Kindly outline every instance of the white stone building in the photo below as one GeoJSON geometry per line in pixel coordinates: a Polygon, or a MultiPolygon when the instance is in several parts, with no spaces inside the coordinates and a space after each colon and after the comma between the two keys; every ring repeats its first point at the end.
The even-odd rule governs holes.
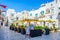
{"type": "MultiPolygon", "coordinates": [[[[40,8],[35,10],[27,11],[26,10],[19,12],[15,12],[15,10],[13,9],[8,9],[7,11],[7,15],[9,22],[9,23],[15,21],[16,19],[20,20],[28,18],[29,19],[39,19],[48,20],[48,19],[56,21],[53,23],[53,25],[54,23],[57,28],[58,26],[60,30],[60,24],[59,26],[60,22],[60,15],[59,17],[60,9],[60,0],[55,0],[53,1],[48,3],[48,1],[46,4],[42,4],[40,8]]],[[[46,25],[50,26],[52,25],[53,26],[52,23],[48,23],[47,21],[46,25]],[[50,25],[48,25],[48,24],[49,24],[50,25]]],[[[39,23],[39,25],[40,25],[40,24],[39,23]]]]}
{"type": "Polygon", "coordinates": [[[8,22],[9,26],[12,22],[16,21],[16,13],[14,9],[8,9],[7,11],[6,18],[8,22]]]}

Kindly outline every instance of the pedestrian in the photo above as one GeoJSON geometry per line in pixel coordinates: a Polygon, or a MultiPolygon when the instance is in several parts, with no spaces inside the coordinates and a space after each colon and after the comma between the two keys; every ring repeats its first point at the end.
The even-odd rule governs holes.
{"type": "Polygon", "coordinates": [[[34,30],[34,24],[32,23],[30,23],[30,30],[34,30]]]}
{"type": "Polygon", "coordinates": [[[30,38],[30,27],[28,23],[26,26],[26,34],[25,38],[28,37],[26,38],[30,38]]]}

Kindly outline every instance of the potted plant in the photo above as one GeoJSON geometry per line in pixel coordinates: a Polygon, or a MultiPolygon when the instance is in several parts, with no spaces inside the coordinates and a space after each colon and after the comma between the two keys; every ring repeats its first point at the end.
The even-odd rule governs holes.
{"type": "Polygon", "coordinates": [[[26,32],[25,28],[24,30],[25,25],[21,25],[21,34],[25,34],[26,32]]]}
{"type": "Polygon", "coordinates": [[[17,21],[15,28],[14,26],[14,31],[17,31],[18,25],[19,25],[17,21]]]}
{"type": "Polygon", "coordinates": [[[54,32],[57,32],[57,29],[59,28],[55,27],[54,28],[54,32]]]}
{"type": "Polygon", "coordinates": [[[13,24],[11,24],[10,27],[11,30],[14,30],[15,25],[13,24]]]}
{"type": "Polygon", "coordinates": [[[17,27],[19,26],[15,26],[14,29],[14,31],[17,31],[17,27]]]}
{"type": "Polygon", "coordinates": [[[47,27],[49,26],[44,26],[45,34],[45,35],[49,35],[50,31],[51,30],[47,27]]]}
{"type": "Polygon", "coordinates": [[[42,26],[34,26],[34,30],[30,30],[30,35],[31,37],[42,36],[43,32],[42,31],[42,26]]]}
{"type": "Polygon", "coordinates": [[[17,30],[20,34],[21,30],[21,25],[19,25],[17,30]]]}

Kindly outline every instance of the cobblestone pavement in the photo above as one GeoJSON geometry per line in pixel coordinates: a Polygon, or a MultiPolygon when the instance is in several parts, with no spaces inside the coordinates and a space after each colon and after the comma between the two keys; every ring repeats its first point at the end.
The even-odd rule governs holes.
{"type": "Polygon", "coordinates": [[[25,38],[25,35],[23,35],[14,31],[11,30],[10,31],[8,27],[3,27],[1,28],[0,29],[0,40],[60,40],[60,32],[50,33],[50,35],[43,35],[38,37],[30,38],[25,38]]]}

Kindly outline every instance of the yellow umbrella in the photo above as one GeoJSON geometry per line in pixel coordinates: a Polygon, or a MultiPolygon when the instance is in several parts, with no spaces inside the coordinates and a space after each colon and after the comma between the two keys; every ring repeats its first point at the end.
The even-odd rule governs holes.
{"type": "Polygon", "coordinates": [[[49,19],[47,20],[45,21],[47,22],[56,22],[53,20],[49,19]]]}
{"type": "Polygon", "coordinates": [[[39,22],[43,22],[45,21],[41,19],[40,21],[39,19],[39,22]]]}

